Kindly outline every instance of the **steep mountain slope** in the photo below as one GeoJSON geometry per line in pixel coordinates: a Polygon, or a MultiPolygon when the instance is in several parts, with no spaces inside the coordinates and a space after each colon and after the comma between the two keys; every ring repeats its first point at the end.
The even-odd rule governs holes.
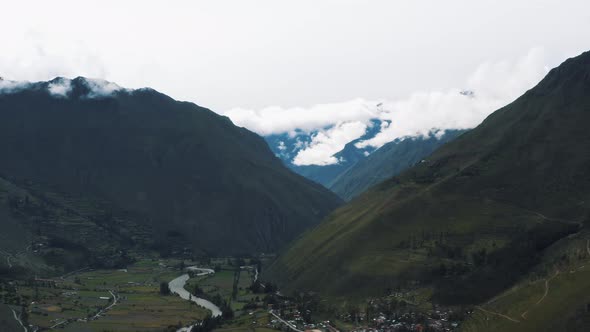
{"type": "MultiPolygon", "coordinates": [[[[74,223],[51,215],[55,210],[64,211],[80,219],[76,226],[87,225],[88,236],[97,239],[107,238],[104,242],[119,248],[122,238],[130,244],[151,245],[165,252],[186,247],[199,251],[222,253],[238,253],[276,250],[305,229],[314,225],[341,202],[338,197],[322,187],[288,170],[272,153],[262,138],[242,128],[235,127],[228,119],[191,103],[176,101],[151,89],[124,90],[111,83],[81,78],[70,80],[59,78],[52,81],[20,85],[13,82],[0,82],[0,175],[5,182],[19,188],[30,201],[40,202],[39,206],[56,206],[43,213],[45,208],[31,208],[19,218],[34,220],[48,230],[64,228],[64,236],[75,245],[85,247],[85,237],[78,236],[74,223]]],[[[12,213],[10,218],[0,218],[1,228],[7,227],[19,214],[12,213]]]]}
{"type": "Polygon", "coordinates": [[[339,175],[329,183],[327,187],[344,199],[349,200],[355,197],[372,186],[400,173],[425,158],[442,145],[452,140],[464,132],[464,130],[447,130],[439,136],[433,132],[429,133],[428,137],[419,136],[417,137],[407,137],[390,142],[384,145],[368,156],[359,160],[339,175]]]}
{"type": "Polygon", "coordinates": [[[294,243],[268,270],[266,276],[277,280],[288,289],[314,290],[329,296],[360,297],[386,295],[396,287],[431,287],[433,301],[451,304],[481,303],[502,291],[543,263],[543,254],[555,244],[586,236],[580,229],[588,227],[590,206],[590,132],[587,127],[590,122],[590,52],[568,60],[550,72],[539,84],[512,103],[489,116],[481,125],[440,148],[424,162],[372,188],[332,214],[321,224],[294,243]]]}

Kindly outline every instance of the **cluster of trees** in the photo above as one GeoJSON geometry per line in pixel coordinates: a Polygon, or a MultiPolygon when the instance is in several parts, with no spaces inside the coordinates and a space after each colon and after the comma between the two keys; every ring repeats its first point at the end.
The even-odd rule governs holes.
{"type": "Polygon", "coordinates": [[[231,308],[231,302],[229,302],[222,297],[218,292],[216,295],[208,299],[210,301],[219,307],[222,313],[222,317],[225,319],[230,319],[234,317],[234,313],[232,309],[231,308]]]}
{"type": "Polygon", "coordinates": [[[191,293],[198,297],[199,297],[203,298],[206,294],[204,292],[199,286],[200,285],[196,284],[195,285],[192,292],[191,293]]]}
{"type": "Polygon", "coordinates": [[[462,262],[454,262],[446,264],[443,262],[441,262],[438,268],[432,273],[436,276],[444,277],[451,276],[459,276],[464,274],[470,271],[470,269],[468,265],[462,262]]]}
{"type": "Polygon", "coordinates": [[[201,323],[196,325],[192,328],[191,332],[209,332],[213,330],[220,325],[222,319],[218,318],[214,318],[210,316],[207,316],[201,323]]]}
{"type": "Polygon", "coordinates": [[[16,305],[20,305],[22,301],[20,296],[17,294],[16,289],[14,285],[8,284],[0,283],[0,303],[3,303],[16,305]]]}
{"type": "Polygon", "coordinates": [[[410,234],[408,238],[399,242],[397,247],[403,249],[416,249],[428,247],[428,248],[435,247],[447,244],[451,241],[448,240],[455,235],[448,230],[446,231],[421,230],[418,234],[410,234]]]}
{"type": "Polygon", "coordinates": [[[237,299],[240,275],[240,267],[236,268],[234,272],[233,283],[232,295],[232,299],[235,300],[237,299]]]}
{"type": "Polygon", "coordinates": [[[270,282],[267,282],[263,283],[259,280],[255,280],[257,281],[253,282],[249,289],[254,293],[257,294],[264,294],[262,293],[270,294],[275,293],[278,289],[277,285],[270,282]]]}

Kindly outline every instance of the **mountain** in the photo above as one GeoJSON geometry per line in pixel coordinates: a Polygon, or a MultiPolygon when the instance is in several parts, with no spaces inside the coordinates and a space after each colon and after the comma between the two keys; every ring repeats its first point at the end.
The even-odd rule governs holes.
{"type": "Polygon", "coordinates": [[[328,184],[328,188],[346,200],[350,200],[365,191],[370,187],[379,183],[401,172],[419,162],[426,157],[443,144],[452,140],[464,132],[466,130],[448,130],[439,132],[431,131],[428,136],[406,137],[395,140],[384,145],[369,155],[358,159],[344,171],[339,174],[328,184]]]}
{"type": "MultiPolygon", "coordinates": [[[[297,130],[293,133],[289,133],[277,134],[265,136],[265,139],[276,156],[282,160],[286,166],[290,168],[297,173],[313,181],[321,184],[325,187],[329,188],[337,177],[348,170],[360,160],[364,159],[368,155],[376,149],[369,146],[360,148],[356,146],[357,143],[372,138],[379,133],[381,127],[382,121],[374,118],[367,127],[366,131],[362,136],[347,143],[341,151],[337,152],[334,156],[338,161],[337,163],[324,165],[298,165],[293,162],[298,153],[311,145],[313,138],[321,131],[317,130],[309,132],[297,130]]],[[[322,130],[328,130],[332,127],[327,127],[322,130]]]]}
{"type": "MultiPolygon", "coordinates": [[[[400,138],[388,143],[377,149],[370,146],[357,147],[358,143],[375,137],[380,131],[385,123],[378,119],[373,119],[362,136],[347,143],[343,149],[333,155],[337,163],[322,165],[296,165],[294,160],[298,153],[311,145],[314,137],[318,135],[319,131],[306,132],[298,130],[293,133],[277,134],[266,136],[265,139],[276,156],[282,160],[285,165],[297,173],[333,191],[345,200],[349,200],[356,196],[370,187],[410,167],[430,154],[441,145],[455,138],[465,131],[456,129],[440,130],[433,130],[425,136],[420,135],[400,138]]],[[[329,126],[323,130],[329,130],[329,126]]]]}
{"type": "MultiPolygon", "coordinates": [[[[590,130],[590,51],[565,62],[549,72],[540,83],[513,102],[490,115],[482,124],[441,147],[423,162],[373,187],[333,213],[318,226],[306,233],[292,245],[266,271],[264,277],[278,281],[287,290],[314,290],[330,298],[362,299],[393,294],[392,290],[417,290],[432,302],[450,305],[494,305],[490,299],[516,284],[535,286],[539,291],[534,293],[528,287],[526,296],[534,300],[529,313],[521,311],[514,319],[514,330],[535,330],[526,319],[527,314],[535,315],[544,331],[584,311],[590,295],[588,282],[576,283],[575,278],[588,279],[590,206],[590,130]],[[576,301],[555,298],[555,302],[534,306],[543,295],[543,287],[556,272],[563,271],[560,289],[568,289],[562,294],[576,294],[576,301]]],[[[482,313],[481,323],[487,320],[506,321],[499,307],[495,316],[482,313]]],[[[558,297],[546,285],[544,294],[558,297]]],[[[515,306],[521,306],[522,302],[510,301],[515,306]]],[[[518,292],[518,286],[507,293],[518,292]]]]}
{"type": "Polygon", "coordinates": [[[245,129],[234,126],[230,120],[192,103],[177,101],[151,89],[127,90],[109,82],[78,77],[72,80],[57,78],[51,81],[26,84],[0,80],[0,230],[18,234],[20,250],[2,241],[3,250],[11,250],[15,260],[18,252],[31,254],[36,247],[44,261],[74,259],[66,252],[77,252],[82,257],[78,262],[120,255],[126,248],[149,247],[164,253],[187,250],[219,254],[251,253],[277,250],[304,230],[314,225],[342,202],[338,197],[322,187],[290,171],[275,157],[261,137],[245,129]]]}

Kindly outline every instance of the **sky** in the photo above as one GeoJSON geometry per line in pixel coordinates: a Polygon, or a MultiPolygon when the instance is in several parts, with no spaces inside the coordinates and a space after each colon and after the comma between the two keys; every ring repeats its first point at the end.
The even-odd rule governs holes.
{"type": "Polygon", "coordinates": [[[574,0],[549,1],[545,0],[446,0],[395,1],[391,0],[298,0],[132,1],[1,1],[3,29],[0,33],[0,75],[6,79],[36,81],[61,76],[72,78],[82,76],[107,80],[127,88],[151,87],[180,100],[188,100],[228,116],[237,124],[263,135],[292,132],[296,129],[319,131],[295,161],[301,165],[334,163],[333,154],[351,138],[360,137],[373,117],[392,121],[373,139],[359,144],[378,147],[395,138],[422,134],[433,128],[468,128],[478,125],[489,113],[513,100],[540,80],[550,68],[590,48],[590,2],[574,0]]]}

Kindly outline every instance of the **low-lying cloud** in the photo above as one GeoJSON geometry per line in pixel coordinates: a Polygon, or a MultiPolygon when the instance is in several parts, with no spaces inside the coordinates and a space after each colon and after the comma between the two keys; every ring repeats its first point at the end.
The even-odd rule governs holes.
{"type": "Polygon", "coordinates": [[[361,136],[366,132],[367,124],[359,121],[348,122],[340,123],[327,130],[319,132],[312,137],[312,142],[306,148],[302,150],[294,157],[293,164],[298,165],[327,165],[339,163],[339,160],[333,155],[337,152],[343,149],[347,143],[361,136]]]}
{"type": "Polygon", "coordinates": [[[30,86],[30,82],[8,80],[0,78],[0,93],[14,93],[20,91],[29,87],[30,86]]]}
{"type": "Polygon", "coordinates": [[[310,107],[304,107],[284,108],[277,106],[272,106],[257,110],[250,109],[236,108],[222,113],[229,117],[236,124],[247,128],[263,136],[267,135],[293,132],[297,129],[304,131],[311,131],[331,126],[339,122],[346,122],[357,121],[368,122],[369,120],[378,116],[378,112],[364,100],[359,98],[354,100],[338,103],[330,103],[314,105],[310,107]]]}
{"type": "Polygon", "coordinates": [[[58,79],[48,85],[48,91],[52,96],[59,97],[66,97],[67,95],[71,90],[72,89],[71,80],[67,79],[58,79]]]}
{"type": "MultiPolygon", "coordinates": [[[[25,89],[33,88],[38,89],[46,89],[51,96],[58,98],[64,98],[69,97],[70,93],[73,89],[73,85],[74,80],[62,77],[58,77],[48,82],[37,82],[33,83],[26,81],[17,81],[0,79],[0,94],[16,93],[25,89]]],[[[116,84],[102,79],[86,78],[77,78],[78,84],[83,84],[88,92],[80,97],[84,98],[93,99],[110,97],[115,93],[120,91],[131,92],[135,90],[123,88],[116,84]]]]}
{"type": "Polygon", "coordinates": [[[125,90],[116,84],[100,79],[85,79],[85,82],[90,91],[88,95],[89,98],[94,98],[107,97],[118,91],[125,90]]]}
{"type": "Polygon", "coordinates": [[[346,143],[363,136],[372,119],[382,120],[382,127],[378,134],[367,140],[357,143],[358,148],[369,147],[378,148],[389,142],[402,137],[426,136],[431,130],[466,129],[475,127],[494,111],[512,101],[539,82],[548,72],[544,53],[542,49],[532,49],[523,57],[515,61],[490,62],[481,64],[465,81],[465,86],[443,91],[416,92],[403,99],[395,100],[373,100],[355,99],[347,102],[315,105],[310,107],[283,108],[275,106],[257,110],[237,108],[223,113],[235,123],[263,135],[286,133],[294,133],[297,129],[307,132],[318,131],[310,143],[294,158],[293,163],[297,165],[324,165],[338,163],[334,154],[341,150],[346,143]]]}

